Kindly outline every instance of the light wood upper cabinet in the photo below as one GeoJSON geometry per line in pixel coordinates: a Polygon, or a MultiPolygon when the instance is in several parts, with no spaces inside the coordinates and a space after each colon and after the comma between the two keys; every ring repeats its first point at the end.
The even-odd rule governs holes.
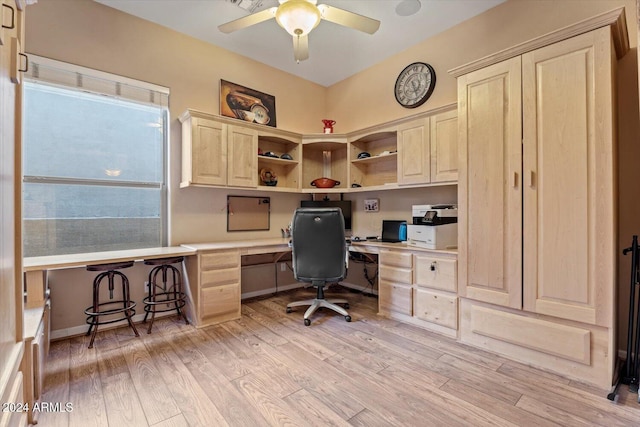
{"type": "Polygon", "coordinates": [[[455,182],[458,178],[458,141],[457,110],[452,110],[415,120],[399,126],[397,131],[398,147],[398,184],[402,185],[413,184],[421,184],[447,182],[455,182]]]}
{"type": "Polygon", "coordinates": [[[257,166],[258,160],[257,156],[258,150],[258,135],[256,131],[242,127],[229,125],[227,131],[227,185],[231,186],[246,187],[256,187],[258,182],[258,173],[257,166]]]}
{"type": "Polygon", "coordinates": [[[431,183],[439,182],[458,181],[458,133],[457,110],[447,112],[435,115],[430,118],[430,161],[431,183]]]}
{"type": "Polygon", "coordinates": [[[342,135],[326,134],[313,134],[305,135],[187,109],[179,118],[182,124],[182,176],[181,187],[194,186],[225,186],[250,188],[273,192],[332,192],[337,193],[396,189],[405,186],[419,186],[455,184],[457,179],[457,111],[453,110],[454,105],[447,105],[435,110],[342,135]],[[335,188],[326,189],[313,187],[310,182],[321,177],[331,178],[340,182],[335,188]],[[276,177],[277,185],[269,185],[259,179],[262,170],[276,177]],[[359,158],[364,151],[370,156],[359,158]],[[276,155],[266,156],[269,151],[276,155]]]}
{"type": "Polygon", "coordinates": [[[466,297],[513,308],[521,308],[522,283],[521,274],[522,269],[521,244],[522,240],[521,147],[521,58],[517,57],[462,76],[458,80],[458,98],[459,148],[458,213],[459,289],[460,295],[466,297]]]}
{"type": "Polygon", "coordinates": [[[188,184],[211,185],[227,185],[227,128],[222,124],[205,118],[194,116],[189,116],[183,121],[182,136],[182,185],[188,184]]]}
{"type": "Polygon", "coordinates": [[[181,186],[196,185],[248,187],[253,188],[257,186],[258,175],[257,166],[257,134],[254,130],[236,126],[232,126],[214,119],[207,115],[188,109],[180,118],[182,125],[182,179],[181,186]]]}
{"type": "Polygon", "coordinates": [[[529,311],[601,326],[612,326],[616,267],[616,194],[614,93],[615,53],[612,48],[609,26],[522,55],[524,126],[524,229],[524,308],[529,311]]]}
{"type": "Polygon", "coordinates": [[[424,118],[402,125],[398,128],[397,139],[398,148],[397,167],[397,180],[399,185],[406,184],[429,183],[431,179],[430,144],[429,118],[424,118]]]}

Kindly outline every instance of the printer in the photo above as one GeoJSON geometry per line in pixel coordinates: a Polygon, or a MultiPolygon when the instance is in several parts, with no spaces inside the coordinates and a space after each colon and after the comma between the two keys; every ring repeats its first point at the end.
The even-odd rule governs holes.
{"type": "Polygon", "coordinates": [[[457,205],[451,204],[440,204],[436,205],[412,205],[412,224],[407,225],[407,244],[413,246],[422,247],[428,249],[452,249],[457,248],[457,205]]]}

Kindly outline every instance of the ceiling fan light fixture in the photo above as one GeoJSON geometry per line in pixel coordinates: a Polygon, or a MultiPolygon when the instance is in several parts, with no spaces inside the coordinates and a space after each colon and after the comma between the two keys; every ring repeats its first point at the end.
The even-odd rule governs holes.
{"type": "Polygon", "coordinates": [[[320,12],[316,6],[307,0],[288,0],[280,5],[277,10],[275,16],[276,20],[280,26],[293,36],[302,36],[306,35],[317,26],[321,18],[320,12]]]}

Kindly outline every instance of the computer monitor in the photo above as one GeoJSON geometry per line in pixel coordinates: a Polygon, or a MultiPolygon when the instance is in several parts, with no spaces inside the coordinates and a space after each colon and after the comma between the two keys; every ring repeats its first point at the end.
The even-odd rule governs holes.
{"type": "Polygon", "coordinates": [[[342,211],[345,223],[345,230],[352,230],[352,208],[350,200],[323,200],[319,201],[303,200],[300,205],[300,207],[339,207],[342,211]]]}

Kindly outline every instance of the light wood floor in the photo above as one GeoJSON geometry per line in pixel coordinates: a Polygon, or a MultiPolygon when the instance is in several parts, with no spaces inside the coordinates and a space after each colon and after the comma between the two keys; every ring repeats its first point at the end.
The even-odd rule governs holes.
{"type": "Polygon", "coordinates": [[[351,324],[341,316],[325,310],[316,314],[310,327],[304,327],[302,320],[303,309],[285,315],[285,303],[312,295],[312,290],[298,290],[242,304],[242,319],[197,330],[174,317],[158,320],[150,336],[140,328],[141,338],[135,338],[127,328],[99,332],[94,350],[87,349],[88,338],[82,337],[53,342],[47,364],[43,402],[72,403],[73,412],[41,412],[39,425],[45,427],[68,426],[301,426],[560,426],[640,426],[640,408],[636,396],[623,385],[617,403],[606,400],[606,391],[592,389],[559,377],[457,343],[450,339],[376,315],[377,299],[337,288],[350,302],[351,324]]]}

